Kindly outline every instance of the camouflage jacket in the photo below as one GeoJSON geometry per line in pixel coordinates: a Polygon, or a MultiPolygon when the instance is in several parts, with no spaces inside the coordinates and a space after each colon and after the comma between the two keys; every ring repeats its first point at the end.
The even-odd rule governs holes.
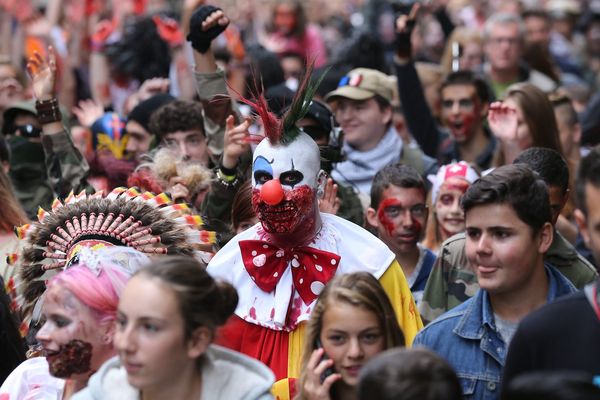
{"type": "Polygon", "coordinates": [[[216,165],[223,151],[224,142],[225,122],[226,118],[231,114],[235,116],[237,121],[240,121],[240,113],[237,104],[228,94],[224,71],[219,67],[215,73],[206,73],[194,72],[197,94],[203,106],[204,128],[207,140],[207,145],[211,155],[212,162],[216,165]]]}
{"type": "Polygon", "coordinates": [[[341,184],[338,184],[337,196],[340,200],[340,206],[336,215],[362,227],[364,226],[364,212],[362,204],[357,194],[351,186],[345,186],[341,184]]]}
{"type": "Polygon", "coordinates": [[[43,135],[42,142],[44,149],[47,174],[56,197],[63,199],[68,196],[72,190],[76,194],[84,190],[92,194],[95,190],[86,179],[89,173],[89,165],[84,157],[74,145],[71,137],[67,130],[61,132],[49,135],[43,135]]]}
{"type": "MultiPolygon", "coordinates": [[[[461,233],[454,236],[445,241],[440,248],[439,254],[426,285],[422,300],[418,307],[424,323],[429,323],[445,312],[457,306],[473,296],[479,288],[476,274],[468,264],[464,250],[465,234],[461,233]]],[[[596,270],[585,258],[577,253],[571,244],[555,230],[554,239],[545,257],[545,261],[555,267],[579,289],[592,282],[598,277],[596,270]]]]}

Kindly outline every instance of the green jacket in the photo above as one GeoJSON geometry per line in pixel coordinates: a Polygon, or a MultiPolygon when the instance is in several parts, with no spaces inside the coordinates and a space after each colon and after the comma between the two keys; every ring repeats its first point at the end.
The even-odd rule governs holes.
{"type": "Polygon", "coordinates": [[[84,190],[90,194],[95,192],[94,188],[90,185],[86,179],[89,173],[89,166],[86,160],[73,143],[71,136],[66,129],[64,131],[54,134],[42,136],[42,143],[44,148],[46,168],[49,180],[57,198],[63,199],[67,197],[72,190],[76,194],[84,190]]]}
{"type": "MultiPolygon", "coordinates": [[[[419,305],[419,311],[425,324],[429,323],[447,311],[459,305],[474,295],[479,288],[475,272],[469,267],[464,250],[465,234],[461,233],[446,240],[442,245],[435,263],[426,285],[422,300],[419,305]]],[[[580,255],[568,241],[555,230],[553,242],[545,256],[545,260],[555,267],[579,289],[592,282],[598,277],[597,271],[584,257],[580,255]]]]}

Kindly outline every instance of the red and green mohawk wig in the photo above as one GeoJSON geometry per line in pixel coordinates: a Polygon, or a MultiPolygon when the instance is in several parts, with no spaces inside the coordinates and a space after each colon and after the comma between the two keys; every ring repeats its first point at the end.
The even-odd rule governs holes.
{"type": "Polygon", "coordinates": [[[266,137],[273,144],[281,143],[285,145],[293,141],[301,131],[295,124],[305,116],[309,109],[310,104],[315,93],[327,71],[324,72],[315,82],[311,82],[311,77],[314,66],[314,60],[310,64],[288,110],[282,118],[278,118],[269,108],[263,93],[256,90],[257,94],[254,100],[249,100],[240,95],[240,100],[254,109],[263,122],[266,137]]]}

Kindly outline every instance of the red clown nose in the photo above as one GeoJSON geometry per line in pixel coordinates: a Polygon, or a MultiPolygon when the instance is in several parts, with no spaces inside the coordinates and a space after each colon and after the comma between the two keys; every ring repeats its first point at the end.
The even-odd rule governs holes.
{"type": "Polygon", "coordinates": [[[284,197],[284,192],[279,180],[277,179],[273,179],[264,183],[260,191],[260,196],[263,201],[269,205],[276,205],[280,203],[284,197]]]}

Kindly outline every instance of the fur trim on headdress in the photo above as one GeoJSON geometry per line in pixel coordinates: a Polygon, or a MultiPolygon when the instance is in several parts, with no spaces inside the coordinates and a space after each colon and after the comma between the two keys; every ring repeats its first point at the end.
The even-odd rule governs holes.
{"type": "Polygon", "coordinates": [[[128,181],[129,185],[141,187],[146,190],[157,192],[165,191],[170,185],[171,178],[180,177],[183,183],[189,191],[192,197],[207,189],[214,179],[213,172],[209,169],[195,162],[190,162],[184,161],[172,150],[168,148],[160,148],[149,161],[139,165],[135,172],[128,181]]]}
{"type": "Polygon", "coordinates": [[[93,249],[114,246],[127,246],[147,254],[175,254],[192,256],[197,249],[206,249],[214,238],[209,232],[201,231],[204,223],[199,216],[191,215],[188,207],[182,204],[173,204],[167,195],[163,193],[157,195],[147,192],[141,193],[134,188],[117,188],[104,197],[99,193],[89,196],[83,192],[76,196],[71,193],[63,203],[56,199],[50,211],[41,210],[38,214],[39,221],[28,226],[17,228],[16,233],[26,241],[22,254],[18,257],[19,277],[17,286],[18,304],[24,317],[29,319],[37,300],[45,290],[45,281],[59,270],[76,263],[78,249],[89,248],[93,249]]]}

